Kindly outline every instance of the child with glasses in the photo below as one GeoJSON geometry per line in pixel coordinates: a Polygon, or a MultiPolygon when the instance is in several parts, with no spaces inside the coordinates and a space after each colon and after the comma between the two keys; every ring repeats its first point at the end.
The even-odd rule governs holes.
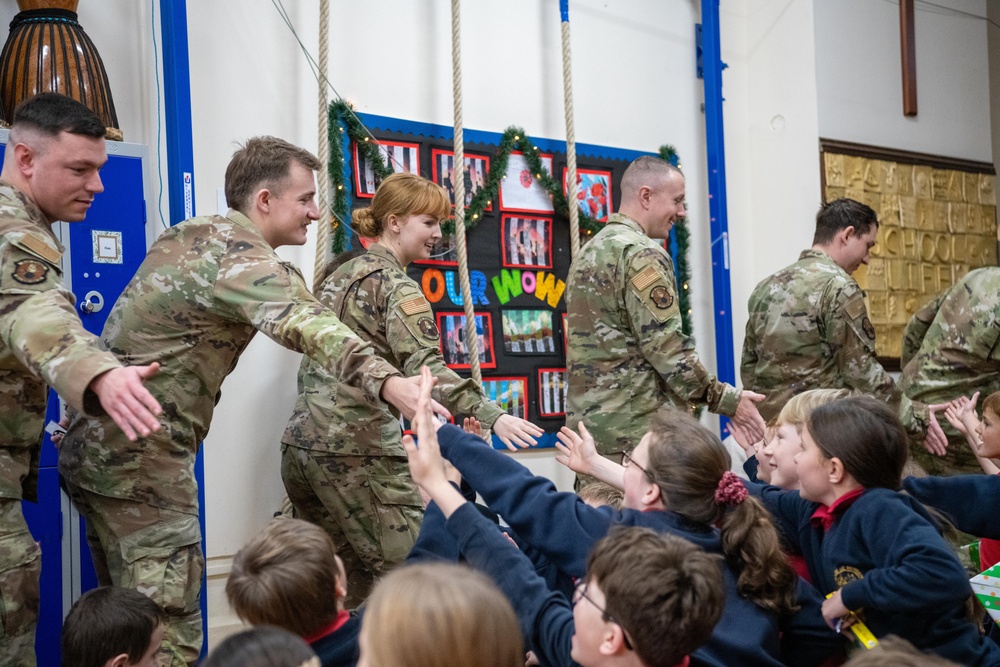
{"type": "Polygon", "coordinates": [[[693,662],[709,665],[750,665],[819,664],[842,647],[842,640],[826,627],[818,610],[822,599],[795,575],[781,554],[776,530],[766,511],[756,501],[748,500],[742,483],[729,469],[729,457],[720,441],[692,418],[676,410],[664,409],[631,457],[637,465],[623,467],[599,457],[591,439],[584,454],[566,432],[583,441],[568,429],[562,433],[569,443],[557,457],[565,463],[571,458],[582,464],[571,468],[624,489],[624,509],[619,512],[609,507],[590,508],[574,494],[557,492],[549,480],[534,476],[518,462],[485,446],[482,441],[446,424],[437,432],[442,452],[494,511],[500,514],[524,541],[536,548],[566,574],[580,578],[586,575],[587,553],[614,525],[639,526],[681,537],[710,553],[726,555],[724,573],[726,599],[723,615],[708,643],[691,653],[693,662]]]}
{"type": "Polygon", "coordinates": [[[532,563],[448,481],[444,468],[431,414],[419,408],[415,424],[419,438],[419,448],[408,435],[404,440],[414,480],[432,500],[427,509],[429,521],[440,512],[447,518],[447,530],[454,538],[468,563],[490,575],[512,602],[524,635],[542,664],[554,667],[578,664],[584,667],[627,666],[670,667],[687,664],[687,655],[707,641],[720,616],[725,597],[721,569],[721,559],[680,538],[637,527],[621,527],[597,542],[588,559],[586,573],[578,582],[570,602],[561,594],[548,588],[534,570],[532,563]]]}

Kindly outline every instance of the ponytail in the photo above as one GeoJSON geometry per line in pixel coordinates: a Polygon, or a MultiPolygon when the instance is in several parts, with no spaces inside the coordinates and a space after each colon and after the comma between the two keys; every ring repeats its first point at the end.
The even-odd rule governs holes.
{"type": "Polygon", "coordinates": [[[656,413],[651,422],[649,434],[649,472],[659,487],[667,509],[697,523],[720,527],[723,553],[729,565],[738,573],[737,591],[762,608],[780,614],[796,610],[797,577],[781,550],[779,537],[770,515],[758,500],[749,497],[741,481],[729,470],[730,458],[719,439],[688,414],[666,406],[656,413]]]}

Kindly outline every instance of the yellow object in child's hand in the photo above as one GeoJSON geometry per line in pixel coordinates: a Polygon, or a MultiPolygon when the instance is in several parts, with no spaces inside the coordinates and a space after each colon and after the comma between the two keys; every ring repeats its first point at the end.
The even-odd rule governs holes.
{"type": "MultiPolygon", "coordinates": [[[[869,650],[878,645],[878,640],[873,634],[854,612],[849,612],[849,616],[853,622],[847,627],[854,635],[854,641],[860,647],[869,650]]],[[[839,634],[841,630],[842,619],[837,622],[835,630],[839,634]]],[[[833,596],[832,592],[825,597],[828,599],[833,596]]]]}

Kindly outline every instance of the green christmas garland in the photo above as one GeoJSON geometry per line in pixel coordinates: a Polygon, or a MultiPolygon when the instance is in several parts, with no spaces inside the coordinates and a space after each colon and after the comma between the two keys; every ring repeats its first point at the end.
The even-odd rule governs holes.
{"type": "MultiPolygon", "coordinates": [[[[350,214],[348,192],[344,172],[345,159],[340,135],[346,133],[379,178],[384,179],[393,173],[392,168],[386,164],[376,142],[371,137],[348,104],[343,101],[335,101],[329,107],[328,126],[330,142],[328,170],[331,180],[333,197],[332,206],[334,219],[331,243],[334,256],[341,254],[347,247],[350,214]]],[[[503,132],[484,187],[473,198],[466,211],[465,226],[468,231],[479,225],[485,210],[497,196],[501,180],[507,171],[508,158],[513,150],[521,151],[536,179],[552,197],[555,211],[568,219],[569,208],[561,183],[556,181],[544,166],[538,150],[522,128],[511,126],[503,132]]],[[[692,333],[690,298],[690,267],[688,261],[690,235],[685,218],[675,222],[673,232],[677,247],[677,280],[683,332],[689,337],[692,333]]],[[[604,225],[580,211],[579,222],[580,231],[589,236],[600,230],[604,225]]],[[[679,168],[679,159],[673,146],[665,145],[659,149],[659,157],[679,168]]],[[[445,235],[454,233],[454,220],[449,220],[441,227],[445,235]]]]}

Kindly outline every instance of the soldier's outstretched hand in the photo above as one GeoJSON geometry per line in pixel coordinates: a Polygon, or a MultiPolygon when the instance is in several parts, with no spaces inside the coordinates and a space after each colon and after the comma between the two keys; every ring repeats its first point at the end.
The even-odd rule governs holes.
{"type": "MultiPolygon", "coordinates": [[[[416,413],[421,389],[421,375],[407,378],[396,376],[389,378],[383,383],[381,393],[382,399],[393,405],[408,419],[413,420],[416,413]]],[[[432,412],[447,419],[452,417],[451,413],[442,405],[429,397],[432,412]]],[[[432,382],[436,383],[437,379],[432,376],[432,382]]]]}
{"type": "Polygon", "coordinates": [[[742,432],[738,437],[734,431],[734,436],[743,441],[752,443],[763,439],[766,425],[757,408],[756,404],[765,399],[764,395],[743,389],[735,413],[731,418],[732,426],[742,432]]]}
{"type": "Polygon", "coordinates": [[[502,414],[493,425],[493,431],[501,440],[509,450],[515,451],[519,448],[525,448],[536,445],[538,440],[534,439],[543,434],[543,430],[532,423],[520,418],[507,414],[502,414]]]}
{"type": "Polygon", "coordinates": [[[160,404],[144,386],[144,381],[157,373],[160,367],[158,362],[145,366],[128,366],[112,369],[96,377],[90,384],[90,389],[97,395],[104,410],[116,423],[130,441],[135,441],[139,435],[145,437],[160,429],[158,416],[162,411],[160,404]]]}
{"type": "Polygon", "coordinates": [[[948,442],[947,437],[937,419],[937,412],[946,409],[947,403],[928,405],[928,425],[923,443],[926,450],[932,454],[940,456],[944,456],[947,451],[948,442]]]}

